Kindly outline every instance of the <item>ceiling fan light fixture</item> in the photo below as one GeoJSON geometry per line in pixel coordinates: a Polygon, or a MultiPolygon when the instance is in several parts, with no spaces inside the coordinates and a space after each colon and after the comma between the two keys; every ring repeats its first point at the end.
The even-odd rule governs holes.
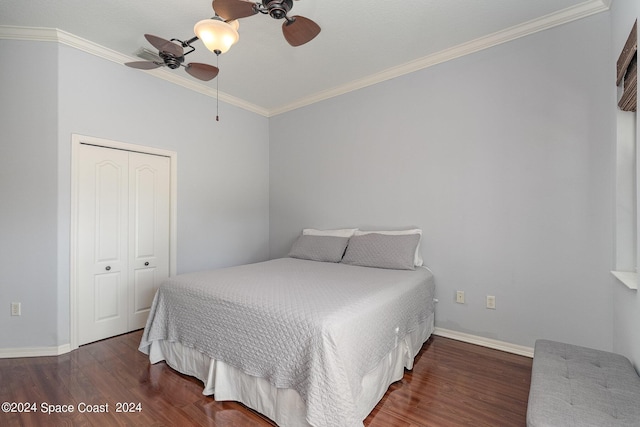
{"type": "Polygon", "coordinates": [[[196,23],[194,27],[194,32],[197,36],[210,51],[217,54],[227,52],[231,46],[237,42],[239,38],[238,30],[239,24],[236,20],[228,23],[217,19],[205,19],[196,23]]]}

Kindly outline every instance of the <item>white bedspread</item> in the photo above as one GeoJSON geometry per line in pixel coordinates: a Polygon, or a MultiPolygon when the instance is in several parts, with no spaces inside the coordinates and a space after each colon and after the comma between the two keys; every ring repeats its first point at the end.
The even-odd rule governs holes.
{"type": "Polygon", "coordinates": [[[148,355],[151,342],[158,340],[178,342],[237,368],[248,374],[266,379],[276,387],[295,389],[307,405],[307,421],[316,427],[362,426],[362,420],[357,417],[353,397],[358,394],[362,377],[396,346],[399,340],[427,319],[433,311],[434,284],[429,270],[420,268],[415,271],[389,270],[284,258],[255,264],[181,275],[166,281],[157,292],[139,348],[148,355]]]}

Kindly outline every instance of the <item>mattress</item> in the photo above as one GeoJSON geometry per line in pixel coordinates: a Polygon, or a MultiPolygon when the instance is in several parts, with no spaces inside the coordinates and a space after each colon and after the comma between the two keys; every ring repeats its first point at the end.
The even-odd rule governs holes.
{"type": "Polygon", "coordinates": [[[164,359],[175,369],[198,378],[205,384],[205,394],[213,393],[217,400],[238,400],[274,419],[280,425],[300,425],[301,421],[317,427],[362,425],[362,421],[381,397],[389,384],[402,377],[403,369],[412,367],[413,358],[433,329],[433,277],[427,269],[407,270],[390,270],[285,258],[261,263],[178,276],[163,283],[155,297],[139,349],[149,355],[152,363],[164,359]],[[285,418],[272,408],[291,400],[301,416],[294,416],[290,408],[284,411],[285,418]],[[262,399],[256,389],[267,390],[266,396],[275,394],[276,399],[262,399]],[[243,388],[251,391],[246,394],[238,384],[254,384],[243,388]],[[247,394],[257,396],[257,403],[247,398],[247,394]],[[286,416],[296,420],[289,423],[286,416]]]}

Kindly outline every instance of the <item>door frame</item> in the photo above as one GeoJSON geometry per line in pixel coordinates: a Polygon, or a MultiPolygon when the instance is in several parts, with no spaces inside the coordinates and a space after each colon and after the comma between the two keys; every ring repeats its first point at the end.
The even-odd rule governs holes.
{"type": "Polygon", "coordinates": [[[170,205],[169,234],[169,276],[176,275],[177,256],[177,153],[169,150],[76,134],[72,134],[71,149],[71,202],[70,235],[70,287],[69,291],[70,299],[70,350],[78,349],[79,337],[79,312],[78,303],[79,299],[78,268],[78,257],[79,195],[78,180],[80,155],[79,150],[80,145],[91,145],[114,149],[164,156],[170,158],[170,192],[169,201],[170,205]]]}

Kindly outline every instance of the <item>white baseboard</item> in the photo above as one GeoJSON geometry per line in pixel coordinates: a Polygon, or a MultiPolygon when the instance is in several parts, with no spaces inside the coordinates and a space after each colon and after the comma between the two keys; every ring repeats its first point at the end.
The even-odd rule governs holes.
{"type": "Polygon", "coordinates": [[[534,349],[530,347],[527,347],[505,342],[483,337],[436,327],[433,333],[436,335],[485,347],[533,358],[534,349]]]}
{"type": "Polygon", "coordinates": [[[70,343],[55,347],[36,347],[14,348],[0,348],[0,358],[13,358],[34,357],[53,356],[57,356],[68,353],[71,351],[70,343]]]}

